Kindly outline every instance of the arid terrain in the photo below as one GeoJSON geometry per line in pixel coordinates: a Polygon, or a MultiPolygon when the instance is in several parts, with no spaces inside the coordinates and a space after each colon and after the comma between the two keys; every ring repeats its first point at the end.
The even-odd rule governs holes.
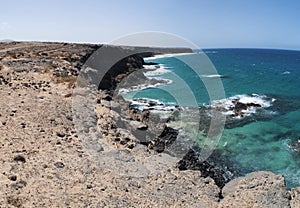
{"type": "MultiPolygon", "coordinates": [[[[209,176],[204,177],[199,170],[179,170],[178,163],[182,158],[174,157],[166,153],[157,151],[144,144],[129,131],[117,125],[115,119],[118,115],[116,111],[111,110],[111,106],[119,105],[113,100],[108,100],[102,91],[97,92],[97,98],[94,107],[99,134],[96,134],[92,144],[87,144],[90,140],[80,137],[74,123],[72,108],[73,100],[73,93],[78,75],[83,65],[90,55],[102,45],[29,42],[13,42],[9,43],[0,43],[0,91],[1,95],[0,106],[0,208],[15,207],[198,207],[208,208],[225,207],[261,207],[280,208],[285,207],[300,208],[300,187],[287,191],[283,175],[276,175],[270,172],[257,172],[251,173],[244,177],[235,179],[226,184],[223,188],[216,185],[215,181],[209,176]]],[[[135,123],[139,128],[143,128],[142,123],[135,123]]]]}

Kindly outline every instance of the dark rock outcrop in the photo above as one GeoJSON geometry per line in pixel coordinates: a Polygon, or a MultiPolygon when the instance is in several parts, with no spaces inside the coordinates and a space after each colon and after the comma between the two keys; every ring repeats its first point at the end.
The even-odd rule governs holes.
{"type": "Polygon", "coordinates": [[[290,146],[292,149],[299,153],[300,153],[300,138],[298,138],[296,139],[292,141],[291,140],[290,146]]]}
{"type": "Polygon", "coordinates": [[[152,149],[158,152],[159,153],[163,152],[169,146],[175,141],[179,132],[179,131],[170,127],[166,126],[165,127],[163,131],[160,135],[149,142],[148,141],[148,146],[152,149]]]}
{"type": "Polygon", "coordinates": [[[104,76],[99,85],[98,89],[105,90],[113,91],[121,80],[135,70],[143,68],[144,61],[142,57],[139,55],[133,55],[123,59],[118,62],[108,70],[108,71],[104,76]]]}
{"type": "Polygon", "coordinates": [[[224,168],[219,167],[216,165],[214,165],[214,162],[208,161],[200,161],[198,154],[193,150],[191,149],[184,157],[183,159],[178,162],[178,166],[179,170],[197,170],[201,172],[201,176],[204,177],[211,177],[215,182],[217,186],[221,188],[225,186],[225,184],[231,180],[232,178],[232,173],[224,168]]]}

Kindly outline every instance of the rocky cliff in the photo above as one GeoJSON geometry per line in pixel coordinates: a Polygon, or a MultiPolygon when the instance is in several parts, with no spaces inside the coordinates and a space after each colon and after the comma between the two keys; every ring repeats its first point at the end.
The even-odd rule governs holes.
{"type": "MultiPolygon", "coordinates": [[[[113,85],[102,85],[96,95],[94,106],[95,113],[94,118],[100,131],[93,150],[89,149],[87,145],[79,135],[78,129],[74,126],[74,112],[72,112],[73,90],[82,66],[90,55],[102,46],[101,45],[50,43],[37,43],[13,42],[11,43],[0,43],[0,91],[1,95],[0,106],[0,171],[0,207],[206,207],[299,207],[300,197],[299,187],[290,191],[286,189],[283,176],[267,172],[254,172],[244,177],[235,179],[229,182],[222,188],[218,187],[209,173],[205,175],[197,170],[180,169],[178,165],[179,159],[146,145],[129,131],[119,126],[116,119],[121,115],[115,110],[123,106],[111,99],[109,94],[102,89],[113,89],[113,85]]],[[[125,74],[140,67],[143,61],[139,56],[126,58],[116,65],[108,79],[118,81],[119,69],[125,67],[125,74]]],[[[128,50],[121,47],[118,50],[128,50]]],[[[160,137],[166,139],[166,135],[160,137]]]]}

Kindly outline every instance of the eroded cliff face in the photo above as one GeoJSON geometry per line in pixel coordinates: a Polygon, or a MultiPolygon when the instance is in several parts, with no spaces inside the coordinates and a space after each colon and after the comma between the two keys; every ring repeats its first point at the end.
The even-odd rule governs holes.
{"type": "MultiPolygon", "coordinates": [[[[139,207],[270,207],[299,207],[300,196],[299,189],[294,189],[290,192],[286,190],[283,177],[269,172],[256,172],[230,182],[220,189],[212,178],[196,170],[188,170],[180,171],[177,164],[180,159],[173,157],[145,144],[127,129],[118,125],[119,112],[114,110],[122,107],[119,103],[109,98],[109,94],[99,89],[94,105],[95,109],[95,119],[100,132],[97,142],[97,151],[91,152],[83,139],[79,137],[73,121],[72,102],[73,90],[82,66],[87,59],[101,45],[66,44],[60,43],[0,43],[0,92],[1,96],[0,105],[0,131],[1,135],[0,154],[0,207],[139,207]]],[[[136,56],[137,66],[134,59],[128,58],[119,64],[128,67],[129,72],[142,64],[142,59],[136,56]]],[[[114,77],[123,78],[117,72],[114,77]]],[[[118,65],[114,66],[119,69],[118,65]]]]}

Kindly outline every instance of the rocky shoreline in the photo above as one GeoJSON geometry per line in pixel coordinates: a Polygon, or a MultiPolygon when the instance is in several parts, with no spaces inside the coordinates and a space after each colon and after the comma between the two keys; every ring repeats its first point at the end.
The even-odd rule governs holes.
{"type": "MultiPolygon", "coordinates": [[[[200,163],[193,151],[180,158],[164,150],[175,142],[178,131],[151,117],[147,111],[138,112],[123,99],[114,97],[114,89],[123,78],[142,67],[143,61],[141,56],[131,56],[116,64],[98,87],[94,95],[93,114],[88,114],[90,120],[80,129],[76,127],[76,116],[82,116],[71,110],[74,105],[74,90],[78,84],[78,76],[87,60],[101,45],[55,43],[17,42],[11,43],[0,43],[0,85],[2,98],[0,110],[0,131],[2,136],[0,150],[1,173],[0,178],[0,207],[160,207],[164,206],[185,207],[296,207],[300,204],[300,188],[295,188],[290,191],[286,189],[283,176],[267,172],[255,172],[230,181],[230,174],[206,162],[200,163]],[[89,138],[82,139],[81,135],[89,135],[89,138]],[[98,132],[90,126],[95,125],[98,132]]],[[[116,50],[128,50],[120,47],[116,50]]],[[[153,55],[148,53],[143,56],[153,55]]]]}

